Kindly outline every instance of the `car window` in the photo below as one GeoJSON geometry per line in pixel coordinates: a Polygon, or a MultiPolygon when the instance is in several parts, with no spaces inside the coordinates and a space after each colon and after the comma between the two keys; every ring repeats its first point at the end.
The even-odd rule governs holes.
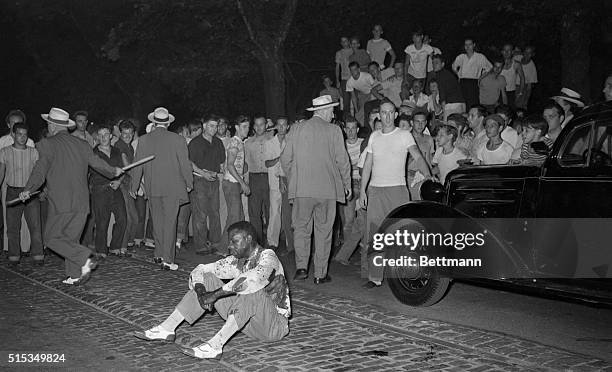
{"type": "Polygon", "coordinates": [[[589,158],[590,166],[601,167],[601,166],[612,167],[612,121],[607,123],[601,123],[596,126],[593,144],[592,145],[589,158]]]}
{"type": "Polygon", "coordinates": [[[559,159],[559,164],[566,167],[577,166],[584,166],[587,164],[588,156],[588,151],[591,135],[592,123],[589,123],[574,129],[568,136],[560,152],[561,155],[559,159]]]}

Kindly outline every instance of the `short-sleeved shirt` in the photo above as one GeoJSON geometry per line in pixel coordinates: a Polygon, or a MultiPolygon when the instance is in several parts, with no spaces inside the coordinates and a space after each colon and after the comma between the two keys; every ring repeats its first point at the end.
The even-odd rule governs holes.
{"type": "Polygon", "coordinates": [[[367,42],[367,46],[366,48],[367,52],[370,56],[371,60],[377,62],[381,68],[384,66],[385,56],[388,51],[392,50],[391,44],[386,40],[381,38],[379,39],[371,39],[367,42]]]}
{"type": "MultiPolygon", "coordinates": [[[[98,144],[93,150],[94,153],[102,159],[108,164],[114,167],[122,167],[123,165],[121,153],[115,146],[110,146],[110,157],[100,150],[98,144]]],[[[94,170],[91,173],[90,183],[94,186],[101,186],[108,185],[111,180],[100,173],[94,170]]]]}
{"type": "Polygon", "coordinates": [[[221,170],[220,165],[224,163],[226,158],[225,149],[221,140],[215,136],[214,136],[210,142],[202,135],[200,135],[191,140],[188,146],[189,158],[198,168],[217,173],[221,170]]]}
{"type": "Polygon", "coordinates": [[[477,159],[481,161],[481,164],[486,165],[496,165],[507,164],[511,158],[514,148],[508,143],[504,141],[494,150],[487,149],[486,142],[480,148],[477,153],[477,159]]]}
{"type": "Polygon", "coordinates": [[[433,48],[427,44],[423,44],[420,49],[416,49],[415,44],[411,44],[406,47],[404,51],[407,55],[407,59],[410,61],[407,72],[415,78],[420,79],[426,78],[426,73],[433,70],[431,61],[428,62],[429,56],[431,56],[434,52],[433,48]]]}
{"type": "MultiPolygon", "coordinates": [[[[358,49],[353,52],[354,53],[349,56],[349,64],[352,62],[356,62],[359,64],[360,68],[361,71],[364,72],[368,71],[368,66],[371,61],[371,59],[369,55],[366,50],[362,49],[358,49]]],[[[350,70],[349,73],[350,75],[350,70]]]]}
{"type": "Polygon", "coordinates": [[[506,81],[504,77],[500,75],[496,77],[494,74],[489,74],[480,80],[479,87],[479,98],[480,104],[485,105],[495,105],[499,102],[501,93],[501,92],[506,90],[506,81]]]}
{"type": "Polygon", "coordinates": [[[521,147],[523,143],[522,138],[515,129],[510,126],[506,126],[502,132],[501,134],[501,138],[505,141],[509,143],[514,149],[520,148],[521,147]]]}
{"type": "MultiPolygon", "coordinates": [[[[4,148],[5,147],[13,145],[14,141],[13,135],[9,134],[3,135],[5,136],[0,137],[0,149],[4,148]]],[[[26,143],[26,146],[31,147],[35,147],[35,145],[33,141],[29,138],[28,139],[26,143]]]]}
{"type": "MultiPolygon", "coordinates": [[[[229,141],[227,148],[228,152],[231,149],[237,149],[237,153],[234,162],[234,166],[238,174],[241,176],[244,174],[245,150],[244,149],[244,141],[238,137],[234,135],[229,141]]],[[[239,181],[234,178],[226,167],[226,171],[225,173],[224,180],[227,180],[233,183],[237,183],[239,181]]]]}
{"type": "Polygon", "coordinates": [[[478,79],[483,75],[481,74],[488,72],[492,68],[492,64],[489,61],[483,54],[476,52],[475,51],[471,58],[465,53],[458,55],[452,65],[453,70],[457,72],[460,79],[478,79]]]}
{"type": "MultiPolygon", "coordinates": [[[[538,83],[538,80],[537,69],[532,59],[531,61],[526,64],[521,65],[523,69],[526,84],[533,84],[538,83]]],[[[517,75],[516,81],[516,85],[520,84],[520,79],[517,75]]]]}
{"type": "MultiPolygon", "coordinates": [[[[547,159],[547,155],[543,154],[539,154],[535,152],[535,150],[531,147],[531,143],[525,143],[521,146],[520,153],[520,157],[522,164],[527,165],[534,165],[538,166],[542,164],[547,159]]],[[[553,141],[550,139],[543,136],[541,142],[545,144],[550,150],[553,145],[553,141]]]]}
{"type": "Polygon", "coordinates": [[[439,71],[434,73],[433,78],[438,82],[439,96],[441,101],[447,104],[458,103],[465,103],[465,102],[457,77],[453,73],[446,69],[443,69],[439,71]]]}
{"type": "Polygon", "coordinates": [[[371,94],[371,89],[379,83],[372,77],[372,75],[366,72],[361,72],[359,77],[356,81],[352,76],[347,82],[346,87],[346,92],[352,92],[356,90],[364,94],[371,94]]]}
{"type": "Polygon", "coordinates": [[[451,153],[445,154],[442,147],[438,147],[433,157],[432,163],[437,164],[440,174],[440,180],[443,185],[445,183],[445,179],[448,173],[453,170],[459,168],[458,160],[467,159],[468,155],[458,148],[454,147],[451,153]]]}
{"type": "Polygon", "coordinates": [[[245,142],[245,159],[248,165],[248,173],[267,173],[267,168],[265,165],[265,143],[271,139],[265,134],[258,137],[252,137],[248,138],[245,142]]]}
{"type": "Polygon", "coordinates": [[[359,161],[361,152],[361,147],[363,140],[362,138],[357,138],[357,140],[352,144],[345,140],[348,154],[351,162],[352,172],[352,178],[357,180],[361,178],[360,177],[358,166],[359,161]]]}
{"type": "Polygon", "coordinates": [[[341,69],[341,80],[347,80],[351,77],[350,72],[348,65],[349,65],[349,57],[353,54],[353,50],[350,48],[344,49],[344,48],[337,51],[335,57],[335,62],[340,65],[341,69]]]}
{"type": "Polygon", "coordinates": [[[386,187],[406,185],[405,173],[408,148],[416,145],[414,138],[410,132],[396,128],[387,134],[380,131],[376,131],[371,134],[366,151],[372,155],[373,159],[371,180],[370,185],[376,187],[386,187]]]}
{"type": "Polygon", "coordinates": [[[24,149],[17,149],[11,145],[0,149],[0,163],[5,164],[5,181],[8,186],[15,187],[25,187],[33,169],[35,164],[39,157],[38,151],[33,147],[28,146],[24,149]]]}

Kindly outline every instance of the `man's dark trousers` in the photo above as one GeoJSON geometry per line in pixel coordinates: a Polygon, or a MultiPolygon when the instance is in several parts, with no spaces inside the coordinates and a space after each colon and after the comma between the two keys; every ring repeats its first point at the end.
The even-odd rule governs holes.
{"type": "Polygon", "coordinates": [[[94,215],[96,227],[95,239],[96,253],[108,253],[107,238],[107,234],[111,213],[115,214],[115,223],[113,227],[112,237],[110,246],[111,250],[120,250],[122,244],[127,222],[126,211],[122,193],[120,189],[114,190],[107,185],[102,186],[94,186],[92,196],[94,200],[93,206],[94,208],[94,215]]]}
{"type": "Polygon", "coordinates": [[[207,240],[213,243],[218,243],[221,238],[221,226],[219,212],[220,201],[219,200],[219,181],[208,181],[203,178],[194,178],[194,189],[190,194],[192,209],[194,236],[194,241],[196,248],[200,249],[205,247],[207,240]]]}
{"type": "Polygon", "coordinates": [[[264,240],[263,227],[263,219],[267,222],[269,218],[270,200],[269,182],[267,173],[249,173],[249,185],[251,193],[248,199],[249,217],[250,222],[254,227],[258,235],[258,241],[263,244],[264,240]]]}

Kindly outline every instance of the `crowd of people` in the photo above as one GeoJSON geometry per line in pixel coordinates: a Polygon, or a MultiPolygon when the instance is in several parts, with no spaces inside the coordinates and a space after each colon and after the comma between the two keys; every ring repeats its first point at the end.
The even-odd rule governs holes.
{"type": "MultiPolygon", "coordinates": [[[[37,264],[44,265],[44,246],[66,258],[66,285],[83,284],[99,261],[110,255],[129,256],[129,248],[142,243],[154,248],[154,261],[166,270],[178,270],[175,255],[188,239],[191,219],[194,247],[199,255],[217,254],[224,257],[215,263],[198,266],[190,276],[190,291],[163,324],[135,335],[146,340],[174,340],[174,331],[183,320],[193,323],[214,305],[227,322],[210,342],[184,352],[200,358],[218,357],[226,341],[240,329],[256,338],[275,341],[287,334],[290,309],[288,291],[279,257],[294,253],[296,269],[294,280],[303,280],[312,275],[316,285],[332,281],[327,268],[334,248],[333,260],[347,266],[355,250],[360,246],[362,274],[368,278],[364,288],[376,288],[382,284],[384,271],[368,259],[370,236],[392,209],[420,197],[420,186],[429,179],[444,183],[450,171],[466,165],[540,165],[565,125],[585,105],[579,92],[565,87],[541,109],[530,108],[530,94],[538,81],[534,47],[517,48],[507,43],[492,61],[477,51],[474,39],[465,39],[465,51],[450,62],[422,31],[414,32],[403,63],[383,36],[383,26],[375,25],[365,51],[357,38],[341,37],[342,48],[336,53],[335,86],[331,76],[322,76],[324,88],[308,110],[313,116],[290,121],[287,117],[240,116],[233,121],[213,115],[181,123],[163,106],[149,114],[146,134],[139,136],[138,120],[126,119],[107,125],[91,125],[87,111],[72,114],[55,107],[41,117],[48,124],[43,139],[35,145],[30,138],[25,113],[13,109],[5,118],[11,134],[0,137],[0,174],[6,187],[5,200],[9,262],[18,266],[22,255],[20,244],[21,219],[25,216],[31,239],[30,253],[37,264]],[[115,221],[108,239],[111,215],[115,221]],[[314,271],[309,274],[311,255],[314,271]]],[[[605,100],[612,100],[612,75],[604,85],[605,100]]]]}

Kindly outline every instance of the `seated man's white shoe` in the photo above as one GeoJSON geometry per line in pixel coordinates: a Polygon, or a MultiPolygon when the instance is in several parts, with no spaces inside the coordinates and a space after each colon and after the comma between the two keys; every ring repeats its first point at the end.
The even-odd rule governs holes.
{"type": "Polygon", "coordinates": [[[138,331],[134,332],[134,336],[140,339],[153,341],[156,340],[167,341],[174,342],[175,338],[175,333],[166,330],[160,326],[157,326],[150,329],[143,331],[138,331]]]}
{"type": "Polygon", "coordinates": [[[174,271],[178,270],[178,265],[174,263],[161,262],[161,269],[163,270],[167,270],[174,271]]]}
{"type": "Polygon", "coordinates": [[[221,359],[222,349],[215,349],[207,342],[193,348],[181,348],[181,350],[184,354],[192,356],[201,359],[221,359]]]}
{"type": "Polygon", "coordinates": [[[69,277],[62,281],[63,284],[72,285],[78,285],[80,283],[80,279],[78,278],[73,278],[69,277]]]}

